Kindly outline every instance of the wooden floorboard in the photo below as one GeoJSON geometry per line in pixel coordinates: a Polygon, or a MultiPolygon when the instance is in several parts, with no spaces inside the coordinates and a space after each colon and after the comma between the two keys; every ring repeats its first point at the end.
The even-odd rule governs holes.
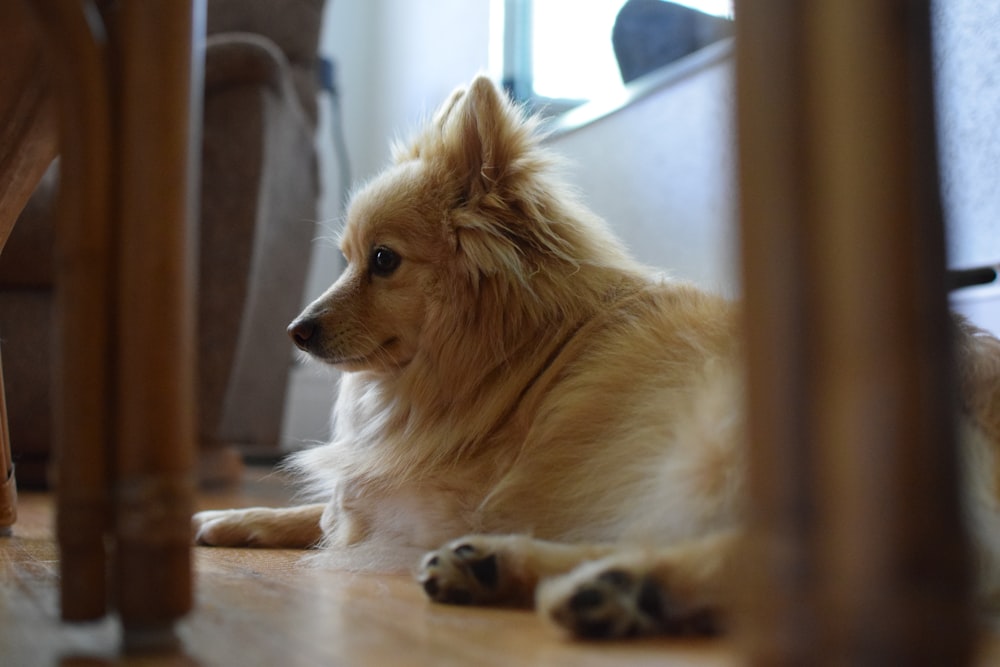
{"type": "MultiPolygon", "coordinates": [[[[317,569],[303,563],[303,551],[195,548],[197,609],[178,626],[181,647],[176,653],[151,656],[121,656],[119,628],[113,620],[87,625],[69,625],[58,622],[57,553],[52,537],[52,497],[47,494],[22,493],[20,500],[20,518],[13,537],[0,539],[0,665],[7,667],[99,667],[103,666],[198,667],[293,667],[314,665],[447,667],[453,665],[495,667],[542,665],[573,667],[636,667],[653,666],[717,667],[741,664],[725,640],[652,640],[612,643],[572,642],[528,611],[450,607],[429,603],[411,577],[355,574],[317,569]]],[[[278,505],[287,501],[286,488],[277,477],[252,478],[243,493],[201,496],[200,507],[207,508],[253,503],[278,505]]],[[[979,665],[1000,665],[1000,644],[994,638],[983,642],[979,665]]]]}
{"type": "MultiPolygon", "coordinates": [[[[88,625],[69,625],[58,622],[57,553],[52,537],[51,495],[23,493],[20,499],[20,518],[13,537],[0,539],[0,664],[6,667],[134,665],[167,666],[254,666],[282,667],[321,665],[446,667],[450,665],[502,666],[539,665],[579,667],[667,665],[709,667],[738,664],[724,640],[665,640],[613,643],[583,643],[570,641],[529,611],[450,607],[429,603],[411,577],[355,574],[318,569],[304,564],[301,551],[195,548],[197,610],[179,624],[180,650],[172,655],[122,657],[119,632],[114,620],[88,625]]],[[[286,500],[273,484],[250,483],[248,494],[203,496],[199,504],[206,508],[248,503],[279,504],[286,500]]]]}

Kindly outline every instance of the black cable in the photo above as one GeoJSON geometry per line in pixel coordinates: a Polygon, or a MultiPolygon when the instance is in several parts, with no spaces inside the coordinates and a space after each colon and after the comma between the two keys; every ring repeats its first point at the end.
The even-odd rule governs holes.
{"type": "Polygon", "coordinates": [[[993,266],[987,266],[964,269],[955,269],[947,271],[947,277],[950,291],[967,287],[988,284],[994,282],[997,278],[997,267],[993,266]]]}

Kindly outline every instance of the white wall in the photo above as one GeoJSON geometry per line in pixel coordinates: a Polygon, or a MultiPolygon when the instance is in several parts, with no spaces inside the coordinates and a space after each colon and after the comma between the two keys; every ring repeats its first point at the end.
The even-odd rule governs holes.
{"type": "Polygon", "coordinates": [[[936,26],[935,36],[938,65],[936,69],[939,97],[940,149],[944,168],[943,191],[946,212],[950,226],[950,256],[953,265],[963,267],[1000,263],[1000,3],[995,0],[937,0],[933,3],[936,26]]]}
{"type": "Polygon", "coordinates": [[[471,79],[476,73],[487,68],[489,37],[489,0],[331,0],[332,4],[326,15],[322,52],[332,57],[338,64],[341,75],[345,125],[356,179],[366,179],[379,170],[387,160],[389,140],[407,133],[425,115],[429,115],[456,86],[471,79]]]}
{"type": "MultiPolygon", "coordinates": [[[[962,267],[1000,264],[1000,4],[994,0],[937,0],[933,5],[936,24],[935,39],[938,58],[936,71],[939,96],[940,149],[943,168],[943,196],[949,227],[949,251],[951,265],[962,267]]],[[[1000,336],[1000,282],[959,291],[952,295],[953,308],[1000,336]]]]}
{"type": "Polygon", "coordinates": [[[670,76],[642,99],[581,128],[556,136],[550,144],[570,161],[570,181],[579,187],[587,204],[608,221],[638,259],[677,278],[694,281],[706,289],[735,297],[738,290],[737,239],[735,232],[735,205],[732,100],[732,65],[728,43],[712,46],[714,56],[707,59],[698,54],[676,67],[681,76],[670,76]]]}
{"type": "MultiPolygon", "coordinates": [[[[363,182],[379,171],[388,161],[390,140],[404,136],[441,103],[453,89],[487,67],[489,35],[489,0],[329,0],[320,48],[322,54],[336,62],[344,131],[353,184],[363,182]]],[[[333,154],[329,99],[320,101],[323,112],[318,137],[326,193],[321,204],[321,215],[331,238],[336,234],[342,212],[339,205],[346,194],[338,188],[340,177],[333,154]]],[[[313,259],[314,275],[308,290],[308,302],[322,291],[336,276],[338,255],[328,242],[326,250],[313,259]]]]}

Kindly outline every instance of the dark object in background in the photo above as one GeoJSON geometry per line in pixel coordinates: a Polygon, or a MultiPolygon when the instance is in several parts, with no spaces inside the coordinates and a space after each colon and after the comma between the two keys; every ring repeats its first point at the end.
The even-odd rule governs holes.
{"type": "Polygon", "coordinates": [[[947,272],[948,288],[952,290],[988,284],[997,281],[999,264],[998,266],[988,266],[959,269],[952,269],[947,272]]]}
{"type": "Polygon", "coordinates": [[[660,0],[628,0],[618,13],[612,35],[613,46],[623,81],[627,83],[645,74],[732,34],[733,26],[731,20],[711,15],[671,2],[660,0]]]}

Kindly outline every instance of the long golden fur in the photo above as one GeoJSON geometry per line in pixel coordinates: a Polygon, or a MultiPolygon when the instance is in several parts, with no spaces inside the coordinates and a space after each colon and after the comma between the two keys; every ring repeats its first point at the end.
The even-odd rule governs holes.
{"type": "MultiPolygon", "coordinates": [[[[340,279],[289,327],[294,340],[310,356],[344,370],[330,443],[300,454],[294,464],[321,503],[287,510],[248,509],[198,514],[198,541],[209,545],[322,546],[324,557],[339,567],[390,570],[414,568],[428,595],[443,602],[537,604],[548,616],[581,635],[604,636],[670,631],[705,622],[705,614],[723,604],[718,585],[739,530],[744,478],[737,314],[733,304],[681,282],[659,277],[632,260],[608,229],[556,178],[553,157],[541,146],[538,128],[484,77],[456,92],[414,141],[396,149],[393,165],[354,195],[341,241],[348,266],[340,279]]],[[[1000,342],[968,331],[964,339],[967,389],[986,428],[974,428],[985,473],[976,472],[976,524],[995,535],[997,484],[993,444],[1000,436],[1000,342]]],[[[987,539],[981,542],[987,563],[995,564],[998,548],[987,539]]]]}

